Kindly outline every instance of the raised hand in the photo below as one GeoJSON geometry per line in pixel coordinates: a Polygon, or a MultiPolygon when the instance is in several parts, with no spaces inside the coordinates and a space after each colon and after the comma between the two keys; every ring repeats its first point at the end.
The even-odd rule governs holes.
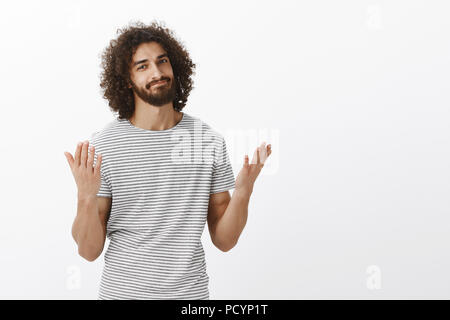
{"type": "Polygon", "coordinates": [[[255,181],[264,165],[265,162],[271,153],[271,144],[268,144],[266,148],[266,142],[263,142],[255,151],[252,160],[250,164],[248,155],[245,155],[244,159],[244,163],[236,179],[235,186],[235,190],[242,190],[246,192],[252,192],[255,181]]]}
{"type": "Polygon", "coordinates": [[[89,141],[86,141],[78,143],[75,153],[75,158],[68,152],[63,152],[67,159],[78,188],[78,196],[83,197],[96,196],[99,191],[101,184],[101,178],[100,171],[102,159],[102,154],[97,154],[97,161],[95,167],[93,167],[95,146],[91,146],[89,154],[88,153],[89,141]]]}

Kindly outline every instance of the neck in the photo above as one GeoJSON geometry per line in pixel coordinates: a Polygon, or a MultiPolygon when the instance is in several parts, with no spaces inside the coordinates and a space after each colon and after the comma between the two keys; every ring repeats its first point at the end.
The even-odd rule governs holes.
{"type": "Polygon", "coordinates": [[[145,106],[141,107],[136,106],[135,111],[131,118],[128,120],[135,126],[144,129],[153,131],[166,130],[171,128],[175,126],[182,118],[182,112],[177,111],[173,108],[173,104],[172,103],[159,107],[153,106],[146,104],[145,106]]]}

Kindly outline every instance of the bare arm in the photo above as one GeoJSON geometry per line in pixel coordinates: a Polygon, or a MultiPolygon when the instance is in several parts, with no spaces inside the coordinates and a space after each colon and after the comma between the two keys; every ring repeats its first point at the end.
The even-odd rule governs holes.
{"type": "Polygon", "coordinates": [[[72,226],[72,235],[78,246],[78,254],[89,261],[93,261],[99,257],[103,250],[106,238],[106,227],[110,212],[112,199],[107,197],[86,196],[86,197],[79,196],[78,199],[77,215],[72,226]]]}
{"type": "Polygon", "coordinates": [[[77,214],[72,227],[72,235],[78,246],[78,253],[84,258],[89,261],[93,261],[102,253],[106,237],[106,227],[111,207],[112,198],[104,197],[97,197],[101,184],[101,178],[100,171],[102,160],[102,155],[98,153],[98,161],[93,167],[95,147],[90,148],[90,154],[88,151],[89,141],[84,142],[77,145],[74,158],[68,151],[64,153],[67,159],[76,182],[78,189],[78,197],[77,214]]]}
{"type": "Polygon", "coordinates": [[[229,191],[217,193],[210,195],[208,211],[208,227],[213,244],[219,249],[224,252],[231,250],[236,244],[246,224],[248,213],[248,206],[251,192],[243,192],[239,189],[234,191],[231,198],[229,191]]]}
{"type": "Polygon", "coordinates": [[[255,150],[251,165],[249,162],[247,154],[244,159],[244,164],[236,179],[235,190],[230,200],[229,191],[210,195],[208,213],[208,225],[212,241],[216,247],[225,252],[229,251],[236,245],[241,234],[246,224],[248,215],[248,207],[251,194],[252,194],[255,181],[261,170],[267,158],[271,153],[271,144],[265,147],[265,142],[255,150]]]}

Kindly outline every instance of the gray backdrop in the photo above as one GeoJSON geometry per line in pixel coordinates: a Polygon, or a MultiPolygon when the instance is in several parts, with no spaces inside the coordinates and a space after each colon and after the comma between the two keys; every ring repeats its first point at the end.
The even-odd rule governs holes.
{"type": "Polygon", "coordinates": [[[78,256],[76,245],[71,236],[71,228],[76,212],[76,186],[63,151],[74,153],[76,143],[88,138],[114,118],[99,90],[100,52],[116,34],[116,30],[134,19],[149,23],[153,19],[165,22],[185,44],[198,67],[193,90],[185,111],[200,118],[225,135],[236,176],[241,168],[244,154],[251,153],[259,142],[266,141],[272,144],[273,153],[256,183],[250,203],[247,224],[236,247],[225,253],[213,247],[205,224],[203,239],[210,282],[210,299],[307,299],[450,298],[450,178],[450,26],[448,1],[223,1],[155,2],[130,0],[113,4],[106,1],[11,1],[0,5],[0,25],[2,109],[0,173],[1,211],[0,238],[0,299],[96,299],[103,263],[103,255],[91,263],[78,256]]]}

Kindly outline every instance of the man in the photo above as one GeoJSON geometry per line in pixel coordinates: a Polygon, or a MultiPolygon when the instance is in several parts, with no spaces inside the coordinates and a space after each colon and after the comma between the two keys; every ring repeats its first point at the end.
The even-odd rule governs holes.
{"type": "Polygon", "coordinates": [[[78,144],[74,155],[64,152],[68,161],[78,187],[78,208],[72,231],[80,255],[90,262],[102,254],[106,237],[111,240],[105,255],[105,264],[100,284],[99,299],[209,299],[209,281],[201,238],[206,220],[212,241],[217,248],[226,252],[235,246],[247,220],[248,205],[255,181],[271,151],[270,145],[263,143],[255,151],[251,165],[246,154],[243,165],[235,181],[223,136],[199,119],[182,111],[192,86],[193,64],[187,52],[167,29],[154,22],[149,26],[139,23],[124,28],[118,39],[112,41],[102,56],[103,69],[101,86],[112,110],[120,116],[92,136],[90,141],[78,144]],[[232,198],[228,190],[234,188],[232,198]]]}

